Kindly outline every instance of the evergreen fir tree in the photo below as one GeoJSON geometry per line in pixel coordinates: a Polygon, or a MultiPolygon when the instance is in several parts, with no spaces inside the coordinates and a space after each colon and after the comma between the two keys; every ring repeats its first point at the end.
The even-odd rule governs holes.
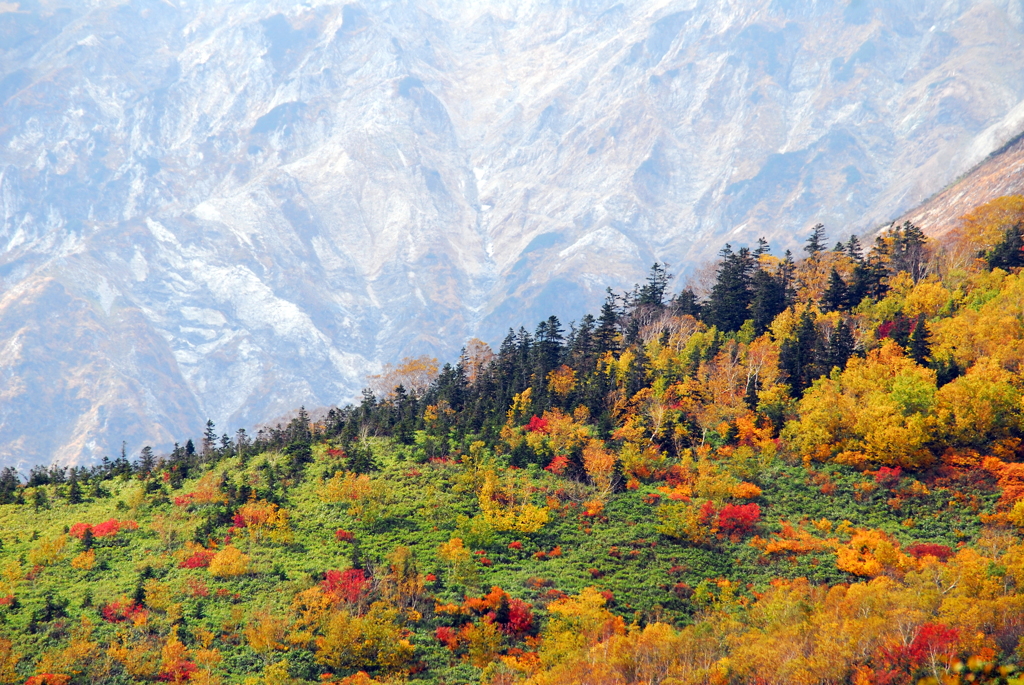
{"type": "Polygon", "coordinates": [[[822,299],[822,304],[825,311],[841,311],[847,309],[849,305],[849,298],[847,285],[834,267],[830,274],[828,284],[822,299]]]}
{"type": "Polygon", "coordinates": [[[845,246],[845,254],[856,264],[863,262],[863,252],[861,244],[856,235],[851,235],[849,240],[845,246]]]}
{"type": "Polygon", "coordinates": [[[819,223],[812,228],[812,232],[805,245],[804,249],[812,258],[825,250],[825,242],[826,232],[823,224],[819,223]]]}
{"type": "Polygon", "coordinates": [[[33,505],[35,510],[38,511],[42,509],[50,509],[49,500],[45,488],[41,486],[37,486],[34,491],[33,496],[33,505]]]}
{"type": "Polygon", "coordinates": [[[216,435],[214,422],[210,419],[207,419],[206,426],[201,442],[201,455],[205,458],[211,458],[216,445],[216,435]]]}
{"type": "Polygon", "coordinates": [[[908,338],[907,349],[908,354],[919,364],[923,366],[928,364],[931,354],[931,347],[927,327],[923,316],[919,316],[913,330],[908,338]]]}
{"type": "Polygon", "coordinates": [[[800,318],[794,337],[783,342],[780,351],[780,367],[787,373],[794,396],[798,398],[811,383],[816,376],[816,352],[820,347],[819,336],[812,315],[806,310],[800,318]]]}
{"type": "Polygon", "coordinates": [[[71,476],[66,497],[68,504],[80,504],[83,500],[83,496],[81,488],[78,481],[77,472],[73,469],[71,476]]]}
{"type": "Polygon", "coordinates": [[[600,352],[615,351],[619,350],[618,341],[619,333],[618,329],[619,313],[614,292],[608,287],[606,298],[602,306],[595,335],[595,341],[600,352]]]}
{"type": "Polygon", "coordinates": [[[147,445],[141,449],[138,464],[138,468],[139,472],[147,476],[151,474],[156,464],[156,459],[151,446],[147,445]]]}
{"type": "Polygon", "coordinates": [[[688,315],[700,319],[702,312],[702,307],[696,295],[689,286],[675,296],[671,303],[672,308],[676,315],[683,316],[688,315]]]}
{"type": "Polygon", "coordinates": [[[1006,270],[1014,268],[1024,267],[1024,225],[1018,224],[1007,229],[1004,233],[1003,239],[984,256],[990,269],[999,268],[1006,270]]]}
{"type": "Polygon", "coordinates": [[[718,271],[718,276],[705,310],[705,318],[707,323],[715,326],[720,330],[729,332],[738,330],[749,317],[749,308],[752,296],[750,284],[754,263],[748,248],[742,248],[737,252],[732,252],[730,244],[726,244],[720,254],[722,258],[718,271]]]}
{"type": "Polygon", "coordinates": [[[639,290],[636,303],[639,306],[651,306],[659,308],[664,307],[664,301],[669,282],[673,276],[667,272],[667,265],[660,264],[655,262],[651,269],[645,284],[639,290]]]}
{"type": "Polygon", "coordinates": [[[822,370],[827,372],[834,368],[844,369],[847,362],[854,352],[855,342],[853,335],[847,322],[843,321],[835,328],[828,337],[828,341],[822,370]]]}
{"type": "Polygon", "coordinates": [[[781,276],[774,275],[763,269],[758,269],[753,276],[751,284],[752,298],[750,308],[750,317],[753,322],[755,333],[759,335],[765,332],[777,315],[784,311],[787,305],[786,286],[781,276]]]}
{"type": "Polygon", "coordinates": [[[0,471],[0,504],[12,504],[15,500],[20,483],[20,479],[15,468],[7,466],[0,471]]]}

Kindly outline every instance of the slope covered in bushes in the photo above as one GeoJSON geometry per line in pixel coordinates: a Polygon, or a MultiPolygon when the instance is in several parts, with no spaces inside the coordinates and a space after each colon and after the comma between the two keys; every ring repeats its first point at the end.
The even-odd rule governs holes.
{"type": "Polygon", "coordinates": [[[312,419],[303,411],[285,427],[218,437],[213,429],[161,459],[147,452],[87,469],[38,468],[23,482],[9,470],[0,479],[0,683],[139,682],[669,683],[1008,682],[1024,654],[1024,544],[1024,400],[1024,279],[1020,246],[1024,199],[1006,198],[972,212],[960,233],[937,245],[911,224],[892,228],[865,254],[855,238],[828,249],[823,229],[815,227],[803,259],[773,256],[768,245],[724,251],[713,283],[669,297],[671,278],[659,264],[634,292],[610,295],[600,313],[566,327],[552,316],[531,331],[512,331],[496,350],[473,340],[459,361],[439,369],[431,359],[408,360],[373,379],[362,403],[312,419]]]}

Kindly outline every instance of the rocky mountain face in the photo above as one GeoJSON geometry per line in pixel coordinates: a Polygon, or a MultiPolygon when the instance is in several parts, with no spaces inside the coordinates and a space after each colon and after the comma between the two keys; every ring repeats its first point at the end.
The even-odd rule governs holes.
{"type": "Polygon", "coordinates": [[[574,2],[427,0],[344,4],[322,0],[11,0],[0,2],[0,463],[83,462],[150,444],[161,448],[198,433],[208,416],[222,428],[248,426],[304,404],[311,407],[350,400],[379,363],[426,352],[449,360],[472,334],[497,343],[506,331],[555,312],[567,321],[600,302],[605,285],[630,286],[658,259],[680,273],[714,256],[725,240],[740,245],[766,235],[778,249],[800,246],[809,224],[821,220],[839,237],[876,227],[930,196],[1024,128],[1024,11],[1020,0],[775,0],[761,4],[728,0],[578,0],[574,2]]]}

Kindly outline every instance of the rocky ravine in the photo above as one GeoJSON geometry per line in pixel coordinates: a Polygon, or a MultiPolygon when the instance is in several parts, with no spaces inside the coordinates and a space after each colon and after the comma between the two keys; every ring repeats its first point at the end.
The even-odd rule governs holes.
{"type": "Polygon", "coordinates": [[[0,3],[0,454],[2,463],[84,462],[109,453],[196,435],[207,416],[223,427],[249,425],[300,405],[315,406],[351,399],[377,363],[427,351],[450,359],[470,334],[496,342],[508,326],[529,325],[552,310],[568,319],[599,302],[605,284],[626,286],[659,259],[682,271],[714,255],[725,240],[744,244],[764,234],[780,248],[798,246],[809,223],[820,219],[843,235],[883,223],[935,192],[1015,134],[1024,124],[1024,51],[1021,1],[968,2],[776,0],[765,4],[726,0],[542,2],[250,2],[239,0],[37,0],[0,3]]]}

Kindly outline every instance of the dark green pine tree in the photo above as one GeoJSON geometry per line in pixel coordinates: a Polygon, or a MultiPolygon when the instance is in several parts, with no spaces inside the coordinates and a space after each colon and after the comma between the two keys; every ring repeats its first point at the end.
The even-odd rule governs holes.
{"type": "Polygon", "coordinates": [[[37,486],[34,491],[33,496],[33,505],[36,512],[42,509],[50,509],[49,499],[44,487],[40,486],[37,486]]]}
{"type": "Polygon", "coordinates": [[[1024,225],[1018,224],[1009,228],[1005,232],[1002,240],[984,256],[990,269],[998,268],[1005,269],[1024,267],[1024,225]]]}
{"type": "Polygon", "coordinates": [[[668,290],[668,285],[673,276],[667,272],[667,265],[655,262],[651,269],[645,284],[639,290],[636,302],[636,306],[648,306],[660,308],[664,306],[665,296],[668,290]]]}
{"type": "Polygon", "coordinates": [[[848,309],[849,305],[849,296],[848,289],[846,284],[835,268],[831,269],[828,284],[822,299],[822,305],[825,311],[842,311],[848,309]]]}
{"type": "Polygon", "coordinates": [[[617,304],[617,299],[612,289],[608,287],[606,298],[602,305],[595,334],[595,341],[600,352],[615,351],[619,350],[619,329],[618,325],[620,314],[617,304]]]}
{"type": "Polygon", "coordinates": [[[156,459],[151,446],[147,445],[141,449],[138,464],[138,469],[142,474],[147,476],[151,474],[156,464],[156,459]]]}
{"type": "Polygon", "coordinates": [[[68,504],[80,504],[83,500],[83,495],[81,487],[78,481],[77,470],[72,470],[66,497],[68,504]]]}
{"type": "Polygon", "coordinates": [[[809,312],[805,311],[800,318],[794,337],[783,342],[780,351],[780,367],[787,373],[794,396],[798,398],[817,376],[816,353],[821,347],[817,330],[813,318],[809,312]]]}
{"type": "Polygon", "coordinates": [[[845,246],[845,253],[855,264],[859,264],[863,262],[863,252],[861,244],[856,235],[851,235],[849,240],[845,246]]]}
{"type": "Polygon", "coordinates": [[[812,232],[805,245],[804,249],[812,258],[825,250],[825,244],[826,232],[823,224],[819,223],[812,228],[812,232]]]}
{"type": "Polygon", "coordinates": [[[923,315],[918,317],[915,326],[908,339],[907,346],[907,352],[917,363],[923,366],[928,365],[931,355],[931,347],[928,330],[923,315]]]}
{"type": "Polygon", "coordinates": [[[683,316],[688,315],[700,319],[702,314],[702,307],[696,295],[689,286],[675,296],[671,302],[672,308],[676,315],[683,316]]]}
{"type": "Polygon", "coordinates": [[[7,466],[0,471],[0,504],[10,504],[15,502],[20,483],[20,479],[16,470],[12,467],[7,466]]]}
{"type": "Polygon", "coordinates": [[[927,239],[922,230],[909,221],[905,221],[903,225],[894,230],[895,235],[892,245],[891,264],[894,273],[905,272],[909,273],[915,283],[924,276],[927,258],[925,244],[927,239]]]}
{"type": "Polygon", "coordinates": [[[201,443],[201,453],[204,458],[210,458],[216,446],[216,435],[214,422],[208,418],[201,443]]]}
{"type": "Polygon", "coordinates": [[[755,331],[757,335],[764,333],[778,314],[785,310],[787,305],[786,286],[781,275],[774,275],[763,269],[758,269],[753,275],[751,283],[752,298],[750,308],[750,317],[753,321],[755,331]]]}
{"type": "Polygon", "coordinates": [[[733,252],[727,243],[719,255],[723,257],[718,270],[717,279],[705,310],[705,321],[723,331],[737,331],[749,317],[749,309],[752,297],[751,288],[751,276],[754,266],[754,260],[748,248],[742,248],[737,252],[733,252]]]}
{"type": "Polygon", "coordinates": [[[855,340],[848,323],[843,321],[830,333],[825,349],[825,355],[822,366],[822,370],[827,372],[834,368],[844,369],[855,348],[855,340]]]}

